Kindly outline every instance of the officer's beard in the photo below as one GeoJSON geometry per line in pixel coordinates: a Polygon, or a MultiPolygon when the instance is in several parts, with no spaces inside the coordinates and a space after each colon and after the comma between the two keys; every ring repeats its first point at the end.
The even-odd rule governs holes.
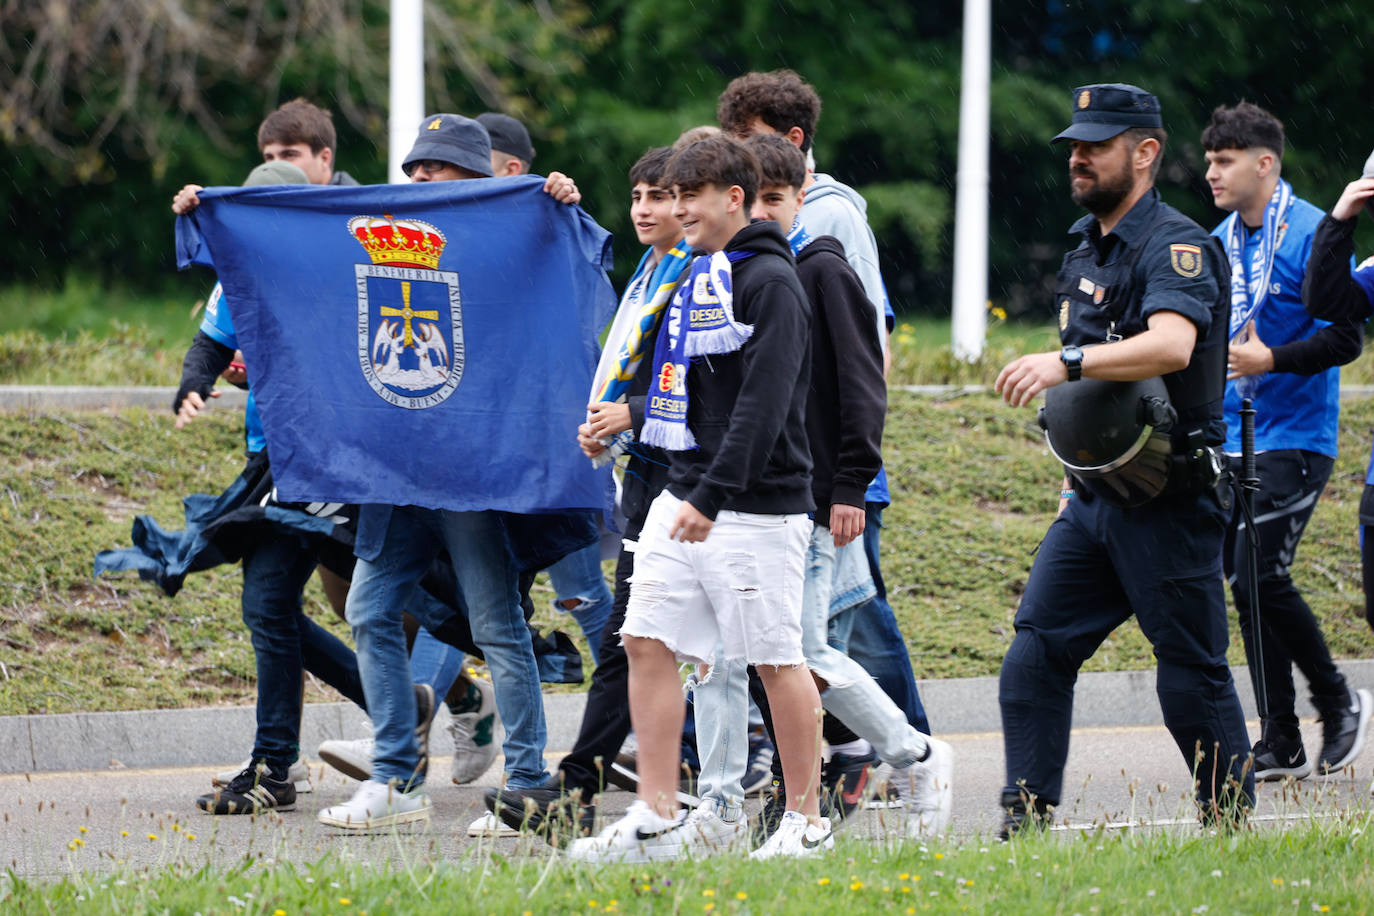
{"type": "Polygon", "coordinates": [[[1098,217],[1113,213],[1133,190],[1133,176],[1128,166],[1113,176],[1094,175],[1088,168],[1071,169],[1071,178],[1081,176],[1096,179],[1094,183],[1081,190],[1072,190],[1072,197],[1075,203],[1098,217]]]}

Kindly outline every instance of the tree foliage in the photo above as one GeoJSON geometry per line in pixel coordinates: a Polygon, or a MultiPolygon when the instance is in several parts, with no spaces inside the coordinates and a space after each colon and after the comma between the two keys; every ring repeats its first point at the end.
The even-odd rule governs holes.
{"type": "MultiPolygon", "coordinates": [[[[684,128],[714,121],[715,98],[730,78],[749,70],[793,66],[817,86],[825,101],[815,150],[820,168],[865,191],[897,308],[942,311],[948,303],[959,88],[961,2],[886,0],[847,5],[828,0],[607,0],[603,1],[431,0],[426,4],[427,110],[507,111],[529,124],[537,148],[536,171],[563,170],[578,178],[588,210],[618,234],[619,263],[633,262],[634,243],[626,214],[625,171],[645,148],[671,142],[684,128]]],[[[302,94],[336,111],[340,165],[364,181],[383,181],[386,119],[387,0],[79,0],[71,4],[0,0],[0,139],[7,155],[0,201],[9,217],[12,243],[0,250],[0,279],[51,284],[74,270],[152,287],[170,275],[170,196],[183,183],[237,183],[256,160],[256,122],[283,100],[302,94]]],[[[1362,96],[1370,42],[1365,12],[1353,4],[1243,4],[1235,0],[997,0],[994,6],[990,223],[992,296],[1014,313],[1040,310],[1076,211],[1066,192],[1064,153],[1045,142],[1067,122],[1070,89],[1090,82],[1132,81],[1160,95],[1170,136],[1161,186],[1165,198],[1209,227],[1220,218],[1207,193],[1197,138],[1213,106],[1249,98],[1285,119],[1290,137],[1284,172],[1300,195],[1329,207],[1374,142],[1362,96]]]]}

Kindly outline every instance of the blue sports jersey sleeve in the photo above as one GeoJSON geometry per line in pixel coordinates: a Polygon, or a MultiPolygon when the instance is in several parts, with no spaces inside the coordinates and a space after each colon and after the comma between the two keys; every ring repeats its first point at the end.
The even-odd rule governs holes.
{"type": "Polygon", "coordinates": [[[237,338],[229,311],[224,302],[222,286],[217,282],[208,299],[203,314],[200,330],[218,343],[231,348],[238,349],[237,338]]]}

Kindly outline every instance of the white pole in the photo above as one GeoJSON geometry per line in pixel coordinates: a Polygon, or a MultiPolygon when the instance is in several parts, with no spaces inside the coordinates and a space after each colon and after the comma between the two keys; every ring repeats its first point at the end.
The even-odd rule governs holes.
{"type": "Polygon", "coordinates": [[[390,15],[390,51],[388,179],[392,184],[409,182],[401,168],[403,159],[413,144],[419,124],[424,115],[424,65],[423,0],[391,0],[390,15]]]}
{"type": "Polygon", "coordinates": [[[989,118],[991,20],[990,0],[964,0],[961,94],[957,168],[952,317],[952,349],[956,358],[971,361],[980,358],[985,344],[988,253],[989,118]]]}

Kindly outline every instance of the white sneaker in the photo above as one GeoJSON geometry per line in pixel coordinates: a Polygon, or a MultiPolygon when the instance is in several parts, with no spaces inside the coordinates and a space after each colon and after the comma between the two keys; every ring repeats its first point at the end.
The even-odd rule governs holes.
{"type": "Polygon", "coordinates": [[[777,829],[767,841],[750,855],[751,859],[760,860],[783,856],[790,857],[806,857],[818,855],[822,852],[833,849],[834,843],[830,820],[822,816],[817,824],[811,824],[805,815],[796,811],[786,811],[777,829]]]}
{"type": "Polygon", "coordinates": [[[576,839],[568,847],[568,858],[580,861],[600,863],[641,863],[650,861],[681,858],[683,854],[682,838],[673,836],[685,823],[685,813],[680,812],[677,818],[671,819],[660,816],[643,801],[635,800],[621,819],[607,826],[596,836],[576,839]]]}
{"type": "MultiPolygon", "coordinates": [[[[375,748],[375,737],[360,739],[331,739],[322,743],[317,750],[317,754],[324,762],[348,776],[359,781],[368,781],[371,777],[375,748]]],[[[428,735],[435,711],[435,700],[433,688],[425,683],[413,684],[417,715],[417,723],[413,730],[418,749],[418,772],[423,774],[427,771],[428,755],[428,735]]]]}
{"type": "Polygon", "coordinates": [[[463,675],[460,679],[470,684],[468,700],[476,705],[476,709],[452,714],[448,728],[454,743],[454,754],[452,760],[451,777],[454,784],[468,784],[480,778],[492,765],[501,747],[496,739],[500,720],[497,713],[492,684],[485,679],[463,675]]]}
{"type": "Polygon", "coordinates": [[[519,836],[519,831],[506,825],[495,815],[488,812],[472,822],[467,829],[467,836],[485,838],[508,837],[519,836]]]}
{"type": "Polygon", "coordinates": [[[321,743],[317,749],[317,756],[325,763],[342,773],[356,780],[367,781],[371,776],[375,742],[374,738],[352,739],[332,739],[321,743]]]}
{"type": "MultiPolygon", "coordinates": [[[[288,773],[289,780],[294,783],[297,794],[304,794],[312,792],[312,786],[310,781],[308,764],[303,759],[299,759],[290,766],[288,773]]],[[[226,787],[244,770],[252,764],[251,758],[244,761],[236,768],[219,772],[212,777],[212,785],[216,787],[226,787]]]]}
{"type": "Polygon", "coordinates": [[[319,823],[348,830],[363,831],[396,826],[416,822],[429,822],[432,803],[419,786],[407,793],[396,787],[371,780],[362,783],[349,801],[323,809],[316,815],[319,823]]]}
{"type": "Polygon", "coordinates": [[[681,826],[670,835],[681,844],[683,858],[702,858],[726,852],[742,845],[748,834],[747,817],[741,810],[733,820],[727,820],[720,816],[720,808],[714,799],[707,799],[688,813],[681,826]]]}
{"type": "Polygon", "coordinates": [[[954,763],[952,747],[947,743],[925,735],[929,750],[927,759],[893,771],[893,783],[906,808],[906,833],[909,838],[940,835],[947,829],[952,813],[952,775],[954,763]]]}

